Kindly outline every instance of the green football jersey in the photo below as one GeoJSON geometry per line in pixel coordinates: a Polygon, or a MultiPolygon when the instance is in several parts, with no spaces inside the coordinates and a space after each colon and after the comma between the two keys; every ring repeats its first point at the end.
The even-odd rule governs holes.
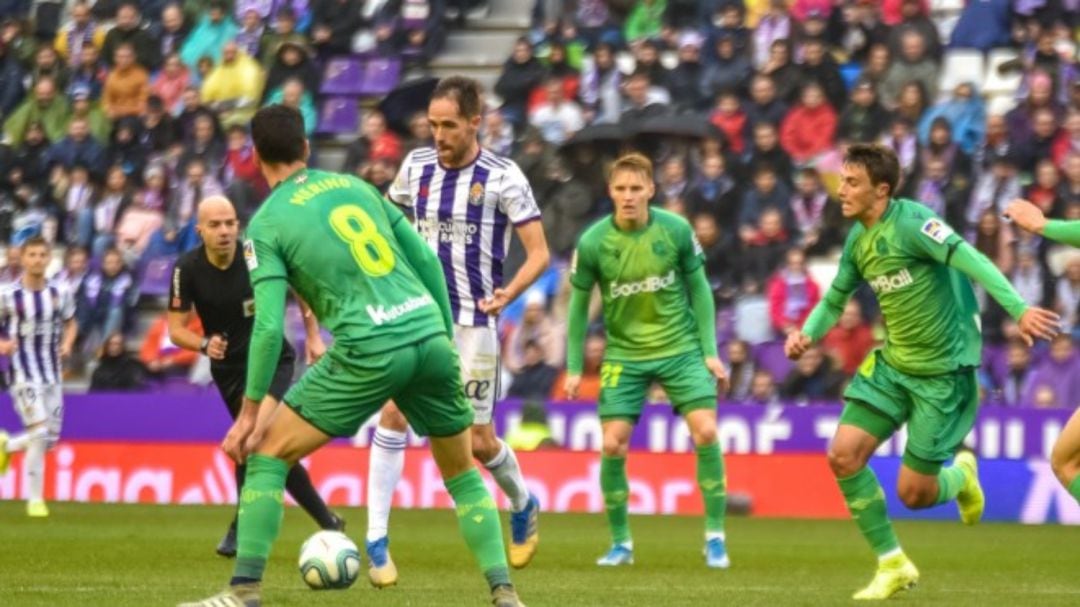
{"type": "Polygon", "coordinates": [[[622,231],[615,226],[613,214],[603,218],[588,228],[580,238],[571,267],[571,283],[579,289],[591,290],[594,284],[600,284],[607,341],[605,356],[617,360],[654,360],[702,350],[696,324],[691,307],[686,277],[704,264],[704,254],[688,222],[678,215],[660,209],[650,209],[648,226],[635,232],[622,231]]]}
{"type": "Polygon", "coordinates": [[[888,363],[903,372],[913,375],[935,375],[980,365],[982,344],[978,305],[969,278],[947,264],[953,251],[963,240],[941,219],[927,207],[911,200],[893,199],[881,219],[868,230],[858,221],[852,228],[846,241],[833,287],[848,296],[865,280],[873,290],[880,305],[886,329],[886,338],[882,354],[888,363]]]}
{"type": "Polygon", "coordinates": [[[373,186],[349,175],[303,169],[281,182],[252,219],[246,233],[244,253],[253,284],[272,278],[283,278],[309,304],[322,325],[332,333],[335,345],[368,354],[391,350],[446,330],[438,305],[409,264],[392,232],[395,223],[406,220],[400,210],[386,201],[373,186]]]}

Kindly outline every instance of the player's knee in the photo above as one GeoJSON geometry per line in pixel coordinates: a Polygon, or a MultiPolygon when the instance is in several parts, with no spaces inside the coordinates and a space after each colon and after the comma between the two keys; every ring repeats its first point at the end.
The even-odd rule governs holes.
{"type": "Polygon", "coordinates": [[[692,429],[691,432],[693,441],[696,446],[706,446],[711,445],[717,442],[717,427],[713,424],[703,425],[692,429]]]}
{"type": "Polygon", "coordinates": [[[852,449],[834,445],[829,448],[827,456],[829,465],[834,475],[838,478],[846,478],[852,476],[865,466],[865,462],[858,455],[856,451],[852,449]]]}
{"type": "Polygon", "coordinates": [[[905,506],[912,509],[926,508],[935,504],[938,492],[936,486],[928,484],[906,483],[900,483],[897,488],[898,497],[905,506]]]}
{"type": "Polygon", "coordinates": [[[481,462],[485,463],[490,462],[498,456],[501,450],[502,446],[498,439],[494,435],[489,436],[481,432],[474,432],[472,439],[472,451],[474,458],[481,462]]]}
{"type": "Polygon", "coordinates": [[[393,402],[389,402],[381,411],[378,425],[383,428],[390,430],[401,432],[407,431],[408,427],[408,423],[405,417],[393,402]]]}
{"type": "Polygon", "coordinates": [[[623,440],[619,437],[615,436],[605,436],[602,447],[603,455],[609,457],[626,457],[629,449],[629,440],[623,440]]]}

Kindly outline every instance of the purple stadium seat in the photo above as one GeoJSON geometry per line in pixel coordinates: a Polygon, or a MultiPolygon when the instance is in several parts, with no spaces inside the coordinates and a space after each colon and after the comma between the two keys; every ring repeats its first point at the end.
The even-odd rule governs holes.
{"type": "Polygon", "coordinates": [[[332,57],[325,65],[322,83],[320,87],[320,92],[325,95],[358,95],[362,93],[361,84],[364,78],[365,70],[365,63],[358,55],[332,57]]]}
{"type": "Polygon", "coordinates": [[[758,368],[768,371],[773,377],[778,382],[783,380],[791,369],[793,365],[791,361],[785,357],[783,346],[785,345],[780,341],[761,343],[754,347],[753,357],[758,368]]]}
{"type": "Polygon", "coordinates": [[[166,256],[152,259],[147,261],[139,287],[140,294],[155,296],[167,296],[169,292],[169,287],[170,275],[172,268],[176,261],[176,256],[166,256]]]}
{"type": "Polygon", "coordinates": [[[360,118],[357,99],[349,97],[327,97],[321,101],[319,111],[319,121],[316,131],[323,134],[340,135],[354,135],[358,130],[360,118]]]}
{"type": "Polygon", "coordinates": [[[394,89],[399,82],[401,75],[402,63],[400,59],[384,58],[373,58],[366,63],[360,88],[360,94],[366,96],[380,96],[385,95],[394,89]]]}

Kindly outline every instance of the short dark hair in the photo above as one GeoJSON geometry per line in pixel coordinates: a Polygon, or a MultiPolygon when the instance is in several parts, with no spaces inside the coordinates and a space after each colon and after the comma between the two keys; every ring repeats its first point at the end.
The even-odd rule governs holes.
{"type": "Polygon", "coordinates": [[[438,83],[432,95],[432,100],[443,98],[454,100],[458,105],[459,114],[468,120],[482,114],[482,89],[480,84],[475,80],[461,76],[451,76],[441,79],[438,83]]]}
{"type": "Polygon", "coordinates": [[[843,163],[863,167],[867,173],[871,183],[875,187],[883,183],[889,185],[889,196],[895,195],[898,185],[900,174],[900,167],[896,153],[892,148],[877,144],[853,144],[847,148],[843,163]]]}
{"type": "Polygon", "coordinates": [[[39,234],[35,234],[25,239],[21,246],[22,253],[31,247],[39,246],[47,249],[51,248],[47,240],[39,234]]]}
{"type": "Polygon", "coordinates": [[[287,164],[305,160],[306,135],[302,116],[298,110],[279,104],[275,104],[260,109],[251,121],[251,131],[256,151],[263,162],[270,164],[287,164]]]}

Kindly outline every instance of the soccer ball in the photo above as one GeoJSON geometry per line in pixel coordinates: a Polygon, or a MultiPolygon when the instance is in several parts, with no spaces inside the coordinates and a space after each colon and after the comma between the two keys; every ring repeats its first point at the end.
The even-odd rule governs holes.
{"type": "Polygon", "coordinates": [[[357,580],[361,565],[361,558],[356,544],[343,533],[336,531],[324,530],[315,533],[305,541],[300,550],[299,567],[302,578],[309,587],[316,590],[348,588],[357,580]]]}

